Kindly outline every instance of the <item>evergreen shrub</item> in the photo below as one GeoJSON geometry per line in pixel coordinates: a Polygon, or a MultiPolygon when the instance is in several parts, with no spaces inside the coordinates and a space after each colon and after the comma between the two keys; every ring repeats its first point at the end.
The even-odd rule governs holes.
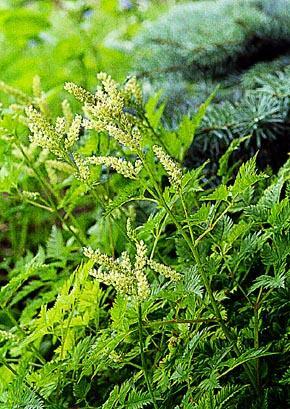
{"type": "Polygon", "coordinates": [[[181,3],[171,8],[156,20],[150,23],[146,22],[134,41],[136,57],[135,62],[135,69],[138,76],[144,78],[154,89],[162,89],[168,102],[166,120],[172,130],[176,127],[182,112],[192,115],[203,100],[211,94],[217,85],[216,98],[202,121],[186,163],[191,167],[200,165],[204,159],[210,158],[213,164],[210,170],[213,175],[216,171],[219,157],[223,154],[231,141],[238,137],[250,135],[251,137],[234,156],[234,159],[248,160],[259,148],[261,153],[258,163],[259,168],[265,169],[267,165],[276,170],[284,163],[290,150],[289,127],[289,101],[290,21],[290,0],[219,0],[181,3]]]}

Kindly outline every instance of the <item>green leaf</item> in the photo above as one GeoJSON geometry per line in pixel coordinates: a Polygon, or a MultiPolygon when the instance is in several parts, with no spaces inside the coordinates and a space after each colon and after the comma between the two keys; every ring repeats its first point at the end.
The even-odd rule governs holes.
{"type": "Polygon", "coordinates": [[[267,289],[274,289],[285,288],[286,275],[283,273],[281,273],[274,276],[264,275],[259,276],[255,281],[255,283],[250,287],[249,294],[260,288],[267,289]]]}
{"type": "Polygon", "coordinates": [[[151,125],[154,130],[157,130],[163,113],[165,108],[165,103],[161,103],[158,108],[158,106],[161,96],[163,92],[161,90],[154,95],[150,97],[145,106],[146,114],[146,116],[151,125]]]}
{"type": "Polygon", "coordinates": [[[78,398],[78,402],[79,402],[83,401],[86,397],[90,389],[90,383],[88,383],[83,377],[78,383],[74,383],[73,388],[73,392],[76,398],[78,398]]]}
{"type": "Polygon", "coordinates": [[[258,200],[257,204],[248,206],[245,210],[245,214],[253,221],[257,223],[267,223],[270,214],[275,217],[272,209],[274,205],[276,205],[279,201],[280,196],[282,188],[285,182],[284,178],[281,177],[273,183],[263,192],[262,196],[258,200]]]}
{"type": "Polygon", "coordinates": [[[241,261],[246,259],[249,258],[253,258],[255,254],[256,253],[261,250],[264,244],[268,237],[260,231],[252,233],[251,233],[246,236],[241,240],[240,244],[239,257],[241,261]]]}
{"type": "Polygon", "coordinates": [[[227,187],[224,185],[220,185],[213,192],[206,196],[202,196],[200,200],[209,200],[222,201],[226,201],[229,195],[229,191],[227,187]]]}
{"type": "Polygon", "coordinates": [[[224,183],[228,180],[236,166],[238,165],[238,162],[235,164],[229,169],[228,168],[228,162],[231,155],[235,150],[237,150],[241,143],[250,138],[250,136],[245,136],[247,137],[235,138],[233,139],[230,144],[226,151],[221,157],[219,160],[219,168],[217,172],[217,176],[223,177],[223,181],[224,183]]]}
{"type": "Polygon", "coordinates": [[[109,397],[106,402],[102,405],[102,409],[115,409],[117,404],[119,400],[119,387],[116,385],[110,393],[109,397]]]}
{"type": "Polygon", "coordinates": [[[16,166],[11,163],[12,164],[6,164],[0,168],[0,192],[7,192],[7,193],[11,192],[12,188],[16,187],[17,181],[21,171],[20,167],[16,166]]]}
{"type": "Polygon", "coordinates": [[[242,193],[250,187],[259,181],[267,177],[267,175],[260,173],[262,174],[257,174],[256,165],[256,158],[257,154],[255,156],[241,166],[240,168],[234,184],[231,189],[233,197],[237,197],[240,193],[242,193]]]}
{"type": "Polygon", "coordinates": [[[275,352],[268,352],[267,348],[263,347],[264,348],[256,349],[249,349],[241,354],[239,357],[235,358],[231,358],[226,361],[221,362],[220,366],[223,370],[223,372],[219,375],[219,379],[220,378],[226,375],[233,370],[244,363],[264,357],[270,356],[275,354],[275,352]],[[224,368],[228,368],[226,369],[224,371],[224,368]]]}
{"type": "Polygon", "coordinates": [[[207,99],[204,103],[200,105],[197,112],[194,114],[192,118],[186,115],[182,118],[177,132],[179,139],[180,151],[180,155],[179,159],[182,161],[187,151],[193,142],[195,135],[196,129],[200,126],[201,122],[205,115],[208,107],[214,98],[218,89],[218,86],[207,99]]]}
{"type": "Polygon", "coordinates": [[[201,184],[201,180],[203,176],[204,170],[206,166],[208,163],[208,161],[205,161],[202,165],[195,169],[189,170],[191,171],[186,172],[182,178],[182,188],[184,193],[195,192],[201,191],[204,189],[200,186],[201,184]]]}
{"type": "Polygon", "coordinates": [[[231,218],[227,215],[224,215],[219,221],[215,227],[213,231],[213,237],[217,243],[220,243],[227,239],[231,232],[233,227],[233,222],[231,218]]]}
{"type": "Polygon", "coordinates": [[[126,405],[124,408],[125,409],[125,407],[129,409],[141,409],[146,406],[150,404],[152,401],[149,393],[147,392],[136,391],[135,389],[134,389],[130,391],[126,405]]]}
{"type": "Polygon", "coordinates": [[[283,230],[288,230],[290,225],[290,206],[288,198],[284,198],[280,203],[275,204],[272,208],[271,213],[268,219],[268,222],[272,225],[274,230],[277,231],[281,232],[283,230]]]}
{"type": "Polygon", "coordinates": [[[18,8],[18,9],[2,11],[0,21],[0,29],[5,35],[13,38],[19,41],[24,38],[30,38],[34,37],[49,27],[49,23],[45,15],[29,9],[27,8],[18,8]]]}
{"type": "Polygon", "coordinates": [[[67,249],[65,245],[61,231],[54,225],[52,228],[50,236],[47,242],[47,257],[50,257],[55,259],[59,259],[61,260],[66,258],[67,254],[67,249]]]}
{"type": "Polygon", "coordinates": [[[185,292],[197,295],[198,297],[202,297],[204,290],[203,286],[201,282],[200,276],[198,273],[197,266],[191,266],[187,268],[186,268],[184,272],[183,282],[180,285],[185,292]]]}

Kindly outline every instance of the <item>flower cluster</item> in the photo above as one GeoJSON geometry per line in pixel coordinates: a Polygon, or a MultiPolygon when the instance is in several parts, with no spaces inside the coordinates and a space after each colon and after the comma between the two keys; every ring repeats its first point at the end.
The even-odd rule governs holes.
{"type": "Polygon", "coordinates": [[[112,156],[100,156],[98,157],[94,156],[87,159],[90,164],[101,165],[105,165],[114,169],[118,173],[122,175],[127,178],[134,179],[138,176],[139,173],[142,169],[142,162],[139,160],[136,161],[134,166],[132,163],[125,160],[121,158],[117,158],[112,156]]]}
{"type": "Polygon", "coordinates": [[[80,87],[72,83],[65,83],[65,89],[76,97],[80,101],[84,103],[84,111],[87,117],[83,122],[84,127],[88,129],[94,129],[100,132],[106,132],[119,143],[135,152],[141,148],[141,133],[138,124],[138,117],[134,115],[135,111],[128,106],[133,99],[137,104],[142,104],[142,93],[140,88],[137,83],[136,79],[133,78],[128,81],[122,89],[119,86],[110,76],[104,73],[99,73],[97,78],[101,81],[101,86],[97,88],[95,94],[92,94],[80,87]]]}
{"type": "Polygon", "coordinates": [[[65,119],[68,124],[72,123],[73,119],[73,115],[70,104],[67,99],[64,99],[61,104],[63,115],[65,119]]]}
{"type": "Polygon", "coordinates": [[[30,137],[32,143],[44,149],[48,149],[52,153],[61,158],[66,158],[66,155],[70,148],[75,144],[79,137],[80,129],[82,121],[82,117],[77,114],[69,125],[64,117],[58,117],[54,126],[46,119],[44,115],[33,107],[29,106],[26,110],[26,114],[28,119],[28,125],[32,134],[30,137]]]}
{"type": "Polygon", "coordinates": [[[178,164],[163,150],[163,148],[157,145],[153,145],[153,150],[155,154],[166,171],[168,175],[171,185],[178,189],[180,188],[181,184],[182,174],[182,170],[178,164]]]}
{"type": "Polygon", "coordinates": [[[128,252],[126,251],[122,253],[120,258],[116,259],[103,254],[98,250],[94,251],[90,248],[84,248],[84,255],[94,262],[98,267],[98,269],[92,269],[91,274],[99,280],[107,285],[112,285],[116,290],[118,292],[134,297],[140,301],[145,300],[150,294],[150,288],[146,273],[146,269],[149,267],[154,271],[163,275],[173,281],[177,281],[181,279],[181,275],[171,268],[160,263],[148,259],[147,254],[147,247],[143,241],[138,241],[135,234],[133,234],[131,223],[128,223],[128,236],[135,240],[136,254],[133,265],[131,261],[128,252]]]}
{"type": "Polygon", "coordinates": [[[128,93],[129,97],[132,96],[133,96],[137,104],[141,105],[143,100],[143,95],[142,90],[138,82],[137,81],[136,77],[131,77],[126,83],[124,89],[124,91],[128,93]]]}
{"type": "Polygon", "coordinates": [[[23,198],[24,199],[37,201],[36,200],[39,198],[40,194],[39,192],[26,191],[22,191],[21,194],[23,198]]]}
{"type": "Polygon", "coordinates": [[[45,114],[49,113],[48,112],[48,107],[46,99],[46,95],[42,89],[40,77],[37,74],[33,79],[32,89],[34,98],[33,99],[33,105],[38,107],[39,110],[45,114]]]}
{"type": "Polygon", "coordinates": [[[56,129],[53,125],[51,125],[45,117],[41,113],[31,106],[26,109],[26,113],[28,120],[28,125],[32,134],[30,137],[32,143],[43,148],[43,149],[47,149],[53,153],[57,156],[62,156],[61,141],[62,143],[62,134],[58,132],[59,125],[56,129]]]}
{"type": "Polygon", "coordinates": [[[82,118],[80,115],[76,115],[74,119],[73,119],[69,128],[67,132],[66,139],[65,137],[64,144],[65,148],[67,151],[72,148],[73,145],[77,142],[79,138],[80,130],[82,122],[82,118]]]}
{"type": "Polygon", "coordinates": [[[73,158],[73,161],[77,169],[76,177],[84,182],[85,182],[89,181],[90,175],[90,169],[88,165],[88,160],[85,158],[84,158],[77,154],[75,154],[73,158]]]}
{"type": "Polygon", "coordinates": [[[13,334],[10,332],[4,330],[0,330],[0,341],[7,341],[5,340],[13,341],[17,340],[17,336],[14,334],[13,334]]]}
{"type": "Polygon", "coordinates": [[[137,291],[141,284],[142,287],[142,294],[148,294],[149,286],[146,280],[142,279],[142,283],[137,282],[137,277],[134,277],[134,273],[129,256],[127,252],[122,253],[121,257],[116,260],[103,254],[98,250],[94,251],[89,248],[84,248],[84,255],[93,261],[100,267],[91,271],[91,275],[107,285],[111,285],[119,292],[123,294],[132,295],[136,296],[141,290],[137,291]]]}
{"type": "Polygon", "coordinates": [[[77,100],[83,103],[85,103],[94,104],[96,100],[95,99],[94,95],[92,94],[88,91],[80,86],[77,85],[71,82],[66,82],[64,85],[64,89],[74,96],[77,100]]]}
{"type": "MultiPolygon", "coordinates": [[[[27,122],[31,132],[30,138],[33,144],[49,151],[76,170],[76,177],[89,184],[91,178],[90,165],[104,165],[110,167],[125,177],[135,180],[142,168],[141,160],[132,163],[124,159],[111,156],[93,156],[84,158],[77,153],[73,153],[72,149],[78,140],[82,127],[108,133],[113,138],[123,146],[128,148],[132,151],[140,154],[141,144],[141,132],[139,126],[142,122],[135,113],[130,104],[137,106],[142,105],[142,91],[135,78],[130,78],[122,88],[107,74],[99,73],[98,78],[101,83],[94,94],[73,83],[66,83],[64,88],[76,97],[82,103],[86,118],[79,115],[73,116],[69,103],[66,99],[62,104],[63,116],[56,119],[55,125],[51,124],[44,113],[38,110],[31,104],[26,110],[27,122]]],[[[34,82],[34,92],[36,98],[41,99],[42,94],[39,79],[34,82]]],[[[52,178],[56,176],[51,172],[52,178]]]]}
{"type": "Polygon", "coordinates": [[[170,267],[163,264],[157,262],[153,260],[149,260],[148,263],[149,267],[154,271],[173,281],[178,281],[181,279],[181,275],[173,269],[170,267]]]}
{"type": "MultiPolygon", "coordinates": [[[[71,151],[73,146],[78,141],[83,120],[81,115],[72,116],[69,105],[70,104],[67,103],[63,104],[64,117],[58,117],[54,126],[49,122],[43,114],[33,107],[31,106],[26,109],[27,121],[31,132],[30,139],[33,144],[51,152],[64,162],[60,162],[59,171],[66,164],[66,170],[69,166],[76,169],[76,177],[83,181],[87,182],[90,177],[90,171],[87,159],[82,157],[76,153],[73,155],[71,151]]],[[[53,172],[49,174],[53,177],[53,172]]]]}
{"type": "Polygon", "coordinates": [[[148,281],[145,273],[145,269],[147,264],[147,249],[143,241],[138,242],[137,240],[136,245],[136,253],[134,270],[134,274],[136,278],[137,286],[137,293],[138,299],[142,300],[146,299],[149,295],[150,293],[150,289],[148,281]]]}

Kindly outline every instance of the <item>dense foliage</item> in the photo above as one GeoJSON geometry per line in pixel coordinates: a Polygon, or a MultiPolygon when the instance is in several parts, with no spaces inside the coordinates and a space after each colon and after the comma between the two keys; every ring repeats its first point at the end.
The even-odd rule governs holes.
{"type": "MultiPolygon", "coordinates": [[[[40,9],[37,1],[27,8],[23,2],[6,3],[7,22],[16,13],[30,21],[32,12],[40,14],[49,22],[36,33],[19,38],[19,60],[35,52],[35,65],[32,72],[26,67],[13,77],[8,63],[3,73],[0,133],[1,249],[0,274],[0,409],[49,409],[137,409],[141,408],[204,409],[284,409],[290,404],[289,331],[290,187],[290,163],[285,146],[281,146],[275,167],[259,169],[261,163],[270,163],[262,141],[277,137],[279,130],[289,139],[286,124],[289,113],[288,69],[282,67],[279,75],[266,73],[263,86],[258,79],[249,86],[257,94],[249,95],[235,83],[242,96],[235,105],[227,93],[228,102],[216,104],[222,91],[208,92],[202,103],[195,101],[194,112],[185,115],[176,100],[177,114],[169,128],[167,108],[160,93],[144,96],[140,84],[133,75],[126,78],[131,61],[125,51],[119,51],[120,65],[111,64],[115,54],[104,43],[105,39],[121,50],[126,35],[129,44],[142,20],[159,15],[163,9],[154,3],[144,12],[139,2],[123,2],[110,8],[104,0],[97,11],[92,2],[44,2],[45,9],[40,9]],[[212,137],[223,132],[228,138],[221,150],[217,144],[214,152],[219,155],[209,169],[206,150],[193,151],[211,117],[221,121],[225,116],[235,123],[225,131],[222,126],[212,137]],[[266,105],[265,94],[275,103],[269,119],[253,132],[246,105],[250,111],[259,95],[264,110],[266,105]],[[98,50],[102,63],[91,56],[91,43],[84,42],[85,50],[75,46],[73,32],[103,40],[98,50]],[[50,58],[56,78],[46,70],[42,56],[62,41],[62,35],[67,36],[67,58],[63,52],[50,58]],[[120,24],[118,33],[95,27],[93,22],[102,21],[104,14],[120,24]],[[78,51],[90,62],[80,74],[78,51]],[[56,35],[54,45],[46,43],[44,32],[56,35]],[[72,18],[69,32],[62,26],[63,16],[72,18]],[[26,47],[32,36],[40,42],[35,48],[26,47]],[[120,28],[129,16],[134,25],[126,25],[127,33],[120,28]],[[95,68],[113,72],[119,82],[95,68]],[[85,25],[83,19],[89,9],[91,14],[85,25]],[[255,152],[260,139],[261,151],[255,152]]],[[[8,27],[2,41],[12,45],[8,27]]],[[[177,7],[203,7],[203,1],[177,7]]],[[[224,9],[216,5],[221,2],[211,2],[218,15],[224,9]]]]}

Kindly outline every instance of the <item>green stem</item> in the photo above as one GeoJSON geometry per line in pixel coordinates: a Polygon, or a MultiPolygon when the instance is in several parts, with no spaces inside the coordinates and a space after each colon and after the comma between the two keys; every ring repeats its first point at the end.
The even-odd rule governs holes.
{"type": "Polygon", "coordinates": [[[45,210],[53,213],[53,209],[47,206],[41,204],[37,202],[31,200],[27,200],[26,198],[26,202],[36,207],[38,207],[45,210]]]}
{"type": "MultiPolygon", "coordinates": [[[[255,305],[254,310],[254,346],[257,350],[259,347],[259,305],[255,305]]],[[[256,361],[256,381],[259,388],[260,383],[259,364],[259,358],[257,358],[256,361]]]]}
{"type": "Polygon", "coordinates": [[[139,335],[140,351],[142,366],[143,371],[148,390],[151,397],[154,408],[154,409],[158,409],[157,403],[154,395],[150,380],[148,374],[147,369],[144,352],[143,334],[142,315],[142,310],[140,302],[138,305],[138,325],[139,335]]]}
{"type": "Polygon", "coordinates": [[[189,231],[190,232],[190,236],[192,243],[196,243],[195,242],[194,238],[193,233],[189,219],[189,217],[185,202],[183,196],[182,190],[180,189],[179,188],[179,193],[181,201],[185,216],[189,231]]]}
{"type": "Polygon", "coordinates": [[[168,216],[168,214],[165,214],[165,216],[161,224],[157,229],[155,238],[153,244],[150,254],[150,255],[149,259],[152,260],[154,256],[155,250],[156,250],[157,244],[160,238],[161,234],[162,231],[166,222],[166,220],[168,216]]]}
{"type": "MultiPolygon", "coordinates": [[[[263,289],[261,287],[258,296],[256,302],[254,305],[254,348],[257,349],[259,348],[259,343],[260,345],[259,338],[259,321],[261,302],[260,304],[263,289]]],[[[256,380],[258,387],[259,389],[260,387],[260,365],[259,358],[257,358],[256,361],[256,380]]]]}
{"type": "MultiPolygon", "coordinates": [[[[22,329],[20,325],[17,321],[8,307],[5,306],[1,307],[1,308],[6,315],[7,313],[7,315],[11,321],[19,331],[20,332],[25,336],[26,336],[26,334],[24,330],[22,329]]],[[[44,366],[46,363],[45,359],[42,356],[37,349],[33,344],[32,344],[27,347],[31,350],[31,351],[38,359],[44,366]]]]}
{"type": "Polygon", "coordinates": [[[144,324],[145,327],[157,325],[161,325],[180,324],[189,324],[206,323],[204,324],[213,323],[217,323],[217,320],[215,319],[197,319],[193,320],[189,319],[174,319],[170,320],[158,320],[149,322],[144,324]]]}
{"type": "MultiPolygon", "coordinates": [[[[190,239],[180,223],[178,221],[172,211],[167,204],[163,196],[161,189],[156,181],[153,173],[148,165],[142,152],[139,152],[139,156],[142,161],[144,166],[148,173],[154,187],[157,193],[160,203],[165,209],[169,215],[175,225],[177,229],[184,239],[188,246],[191,252],[196,263],[208,295],[215,315],[220,326],[225,336],[229,342],[233,344],[233,348],[236,355],[239,357],[241,353],[233,336],[222,317],[217,301],[215,299],[210,283],[208,279],[207,274],[200,259],[199,253],[197,248],[195,242],[190,239]]],[[[246,372],[254,388],[258,391],[256,380],[251,367],[248,363],[245,363],[244,366],[246,372]]],[[[211,230],[213,227],[211,225],[211,230]]],[[[225,211],[222,213],[225,214],[225,211]]]]}
{"type": "MultiPolygon", "coordinates": [[[[37,178],[39,182],[43,187],[47,193],[50,193],[53,198],[55,198],[55,194],[49,183],[47,183],[40,173],[31,162],[23,149],[21,145],[17,145],[26,161],[33,171],[37,178]]],[[[59,213],[57,207],[51,197],[47,194],[47,198],[50,205],[53,213],[59,220],[70,232],[81,246],[84,247],[85,245],[84,241],[80,238],[65,220],[59,213]]]]}

